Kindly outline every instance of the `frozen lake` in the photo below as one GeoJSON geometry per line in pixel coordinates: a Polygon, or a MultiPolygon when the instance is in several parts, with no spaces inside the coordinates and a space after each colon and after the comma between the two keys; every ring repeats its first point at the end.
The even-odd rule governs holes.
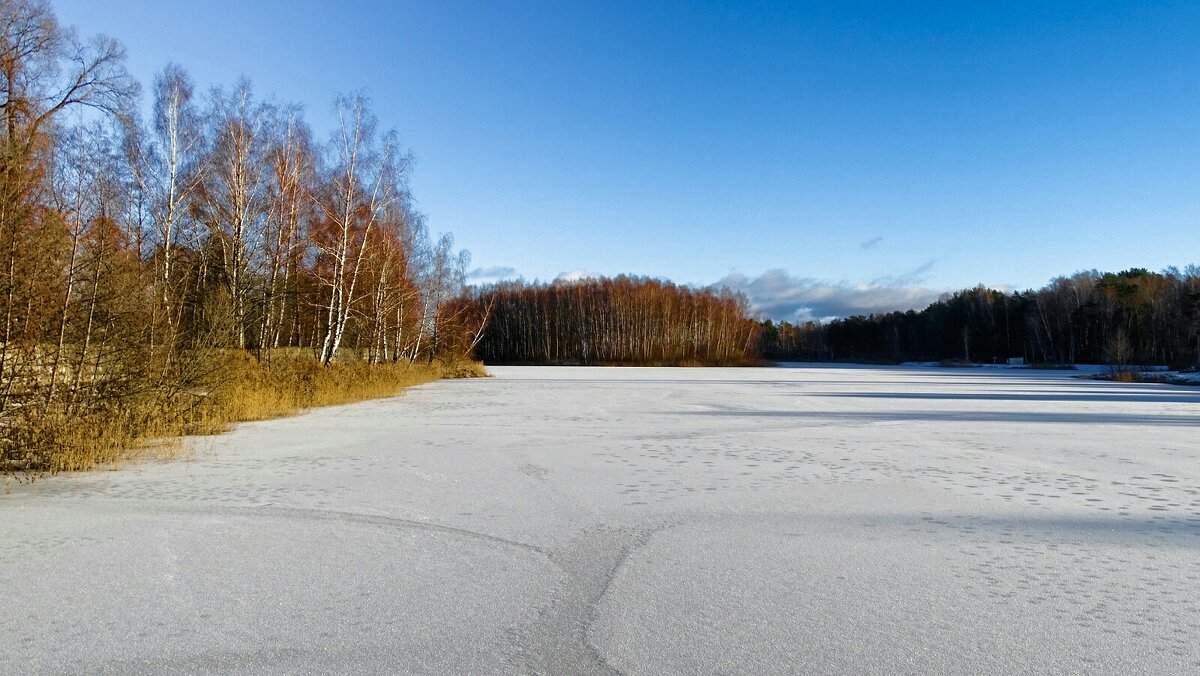
{"type": "Polygon", "coordinates": [[[195,459],[7,486],[0,498],[0,672],[130,671],[517,673],[1011,673],[1015,671],[1163,674],[1200,672],[1200,389],[1074,380],[1064,373],[918,368],[631,369],[493,367],[494,379],[433,383],[400,397],[242,426],[230,435],[194,440],[195,459]]]}

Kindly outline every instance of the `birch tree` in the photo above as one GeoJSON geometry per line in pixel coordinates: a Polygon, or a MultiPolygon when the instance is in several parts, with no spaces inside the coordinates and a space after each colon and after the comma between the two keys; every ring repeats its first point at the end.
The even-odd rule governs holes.
{"type": "Polygon", "coordinates": [[[325,296],[323,312],[325,329],[319,352],[322,364],[329,364],[341,346],[361,289],[359,283],[369,242],[386,211],[397,202],[408,198],[404,183],[412,158],[399,150],[396,132],[388,132],[380,137],[376,130],[377,122],[364,96],[338,97],[335,103],[339,124],[328,149],[331,169],[324,198],[319,200],[323,213],[322,237],[316,240],[325,263],[318,272],[325,296]]]}
{"type": "Polygon", "coordinates": [[[260,333],[260,348],[278,347],[283,341],[284,322],[289,313],[289,301],[293,315],[299,315],[299,294],[295,287],[303,266],[304,247],[307,241],[307,227],[314,213],[313,204],[317,167],[317,159],[308,126],[304,122],[298,108],[293,107],[284,113],[275,143],[269,152],[266,231],[263,239],[266,269],[264,294],[260,333]]]}
{"type": "Polygon", "coordinates": [[[207,255],[215,258],[219,281],[225,292],[229,305],[229,328],[234,346],[246,348],[250,337],[252,304],[250,296],[257,265],[262,261],[263,239],[268,208],[267,191],[267,173],[272,107],[255,101],[250,83],[244,80],[231,91],[214,90],[212,96],[212,124],[209,154],[192,208],[193,213],[207,228],[207,255]]]}
{"type": "Polygon", "coordinates": [[[466,270],[470,262],[470,254],[466,251],[455,252],[453,247],[454,241],[452,234],[446,233],[441,236],[433,248],[429,266],[421,276],[421,284],[424,297],[424,308],[423,325],[430,338],[430,362],[441,348],[443,326],[452,318],[445,315],[444,311],[447,303],[464,292],[466,270]]]}
{"type": "Polygon", "coordinates": [[[154,236],[158,247],[158,281],[162,286],[165,304],[170,308],[170,294],[175,282],[175,253],[188,203],[202,179],[204,165],[198,161],[202,150],[203,136],[198,113],[194,101],[194,86],[188,73],[177,64],[170,64],[154,77],[153,128],[156,142],[152,150],[151,164],[154,198],[153,211],[154,236]]]}

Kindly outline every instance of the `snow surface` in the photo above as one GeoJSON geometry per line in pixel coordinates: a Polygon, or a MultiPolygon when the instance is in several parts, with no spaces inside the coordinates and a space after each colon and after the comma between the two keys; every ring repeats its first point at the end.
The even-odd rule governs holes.
{"type": "Polygon", "coordinates": [[[79,671],[537,673],[1197,673],[1200,667],[1200,393],[1194,388],[1078,380],[1071,372],[810,366],[772,369],[492,368],[495,379],[433,383],[399,397],[243,426],[228,435],[191,440],[196,459],[8,485],[0,500],[0,671],[10,673],[79,671]]]}

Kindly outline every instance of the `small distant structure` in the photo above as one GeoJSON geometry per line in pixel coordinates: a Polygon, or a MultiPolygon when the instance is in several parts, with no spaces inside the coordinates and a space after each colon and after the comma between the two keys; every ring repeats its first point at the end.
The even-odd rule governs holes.
{"type": "Polygon", "coordinates": [[[1012,366],[1025,366],[1025,359],[1022,357],[1011,357],[1007,359],[1007,365],[1012,366]]]}

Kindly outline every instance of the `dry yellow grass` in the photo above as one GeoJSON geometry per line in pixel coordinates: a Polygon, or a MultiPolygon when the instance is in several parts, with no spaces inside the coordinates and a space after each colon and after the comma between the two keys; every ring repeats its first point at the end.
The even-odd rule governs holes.
{"type": "Polygon", "coordinates": [[[210,374],[201,388],[167,395],[156,393],[126,399],[110,410],[76,413],[47,413],[30,422],[22,435],[35,451],[7,468],[10,472],[41,473],[87,470],[143,458],[172,459],[185,453],[181,437],[190,434],[210,434],[224,432],[235,423],[292,415],[306,409],[395,396],[406,388],[445,378],[486,377],[482,365],[473,362],[372,364],[348,358],[323,368],[308,352],[280,350],[263,362],[240,350],[209,354],[210,374]]]}
{"type": "Polygon", "coordinates": [[[394,396],[407,387],[425,383],[442,378],[443,368],[440,364],[370,364],[359,361],[336,362],[324,368],[312,357],[278,353],[271,358],[269,365],[261,364],[249,355],[232,356],[227,366],[221,369],[222,377],[198,411],[202,418],[197,418],[194,422],[205,426],[264,419],[288,415],[307,408],[343,404],[375,398],[394,396]]]}

